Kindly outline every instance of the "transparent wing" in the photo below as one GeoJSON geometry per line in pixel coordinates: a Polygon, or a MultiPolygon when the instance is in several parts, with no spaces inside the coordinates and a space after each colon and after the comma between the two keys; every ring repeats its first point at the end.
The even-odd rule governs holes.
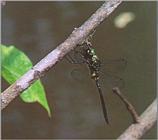
{"type": "Polygon", "coordinates": [[[67,61],[73,64],[81,64],[85,63],[85,61],[82,56],[81,53],[82,53],[79,47],[77,48],[76,49],[71,51],[71,52],[67,54],[65,58],[66,58],[67,61]]]}
{"type": "MultiPolygon", "coordinates": [[[[101,86],[110,88],[111,90],[113,87],[117,87],[116,86],[120,88],[120,89],[125,87],[125,83],[123,79],[120,77],[116,75],[106,72],[102,73],[100,73],[100,79],[99,79],[101,86]]],[[[81,67],[73,69],[70,73],[73,80],[74,79],[76,83],[77,81],[77,84],[81,84],[86,83],[83,81],[88,81],[86,80],[91,78],[91,76],[88,69],[86,68],[88,67],[85,67],[81,66],[81,67]]]]}
{"type": "MultiPolygon", "coordinates": [[[[125,85],[125,83],[123,79],[118,76],[120,72],[124,71],[126,67],[127,63],[127,60],[124,58],[120,58],[118,59],[104,60],[101,65],[100,77],[100,81],[102,82],[104,86],[108,86],[108,87],[112,88],[116,86],[120,88],[124,87],[125,85]]],[[[79,82],[85,81],[87,77],[88,78],[92,78],[91,77],[89,73],[89,69],[84,67],[84,68],[82,67],[73,69],[70,73],[73,79],[79,82]]],[[[77,48],[69,53],[66,57],[66,58],[70,63],[75,64],[81,64],[85,63],[85,61],[82,56],[82,51],[80,47],[77,48]]]]}
{"type": "Polygon", "coordinates": [[[87,68],[87,67],[80,66],[82,67],[75,68],[70,72],[71,76],[76,82],[80,83],[81,82],[82,83],[88,79],[92,78],[91,77],[88,69],[87,68]]]}
{"type": "Polygon", "coordinates": [[[120,59],[110,60],[103,60],[101,67],[101,69],[102,73],[107,72],[113,74],[117,74],[124,71],[127,65],[127,60],[124,58],[118,58],[120,59]]]}
{"type": "Polygon", "coordinates": [[[100,79],[102,86],[105,86],[106,88],[106,86],[110,88],[117,87],[119,87],[121,89],[125,87],[125,81],[123,80],[124,79],[116,75],[110,73],[104,72],[104,74],[101,74],[100,79]]]}

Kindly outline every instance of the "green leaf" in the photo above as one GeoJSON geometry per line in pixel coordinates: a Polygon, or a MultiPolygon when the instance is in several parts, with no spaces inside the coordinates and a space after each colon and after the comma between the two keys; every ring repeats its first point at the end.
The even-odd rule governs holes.
{"type": "MultiPolygon", "coordinates": [[[[31,69],[33,65],[32,64],[29,58],[21,51],[17,49],[13,46],[8,46],[8,47],[4,45],[0,45],[1,47],[1,59],[2,59],[1,63],[2,69],[1,74],[2,72],[2,77],[10,84],[14,83],[17,79],[18,79],[30,69],[31,69]]],[[[38,80],[20,95],[21,99],[25,102],[30,103],[37,102],[41,104],[47,111],[49,116],[51,116],[50,108],[49,107],[46,97],[45,93],[44,88],[40,80],[38,80]]]]}

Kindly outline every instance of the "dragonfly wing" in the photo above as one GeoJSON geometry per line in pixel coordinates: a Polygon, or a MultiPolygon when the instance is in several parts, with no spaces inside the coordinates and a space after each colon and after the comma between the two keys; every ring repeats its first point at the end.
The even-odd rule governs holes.
{"type": "Polygon", "coordinates": [[[102,66],[101,70],[104,74],[104,70],[106,72],[117,74],[115,73],[119,73],[123,71],[124,71],[127,65],[127,60],[124,58],[118,58],[120,59],[109,60],[105,60],[102,62],[102,66]]]}
{"type": "Polygon", "coordinates": [[[110,88],[116,87],[123,88],[125,87],[125,83],[123,79],[120,77],[116,75],[110,73],[104,72],[104,73],[103,77],[102,75],[100,79],[102,80],[101,81],[104,85],[109,87],[110,88]]]}
{"type": "Polygon", "coordinates": [[[90,78],[89,72],[86,67],[80,66],[82,67],[79,66],[78,68],[74,68],[71,72],[72,73],[70,73],[72,78],[76,81],[83,83],[83,81],[87,81],[85,80],[90,78]]]}
{"type": "Polygon", "coordinates": [[[85,60],[83,58],[79,49],[77,50],[76,48],[74,51],[73,49],[70,53],[69,52],[66,56],[67,61],[73,64],[81,64],[85,63],[85,60]]]}

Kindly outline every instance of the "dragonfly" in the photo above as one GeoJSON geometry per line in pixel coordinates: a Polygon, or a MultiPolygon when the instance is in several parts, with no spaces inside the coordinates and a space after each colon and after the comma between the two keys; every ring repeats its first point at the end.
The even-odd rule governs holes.
{"type": "Polygon", "coordinates": [[[92,35],[91,33],[82,43],[77,45],[77,48],[80,48],[75,50],[75,54],[76,54],[81,58],[82,62],[79,62],[74,59],[69,53],[66,58],[70,63],[75,64],[85,63],[87,66],[89,70],[91,78],[92,79],[95,81],[95,84],[98,90],[101,105],[104,118],[105,122],[108,124],[109,124],[109,120],[107,106],[105,101],[104,98],[100,83],[100,78],[101,74],[100,76],[101,70],[100,72],[102,64],[101,61],[95,51],[95,50],[92,45],[90,41],[94,33],[94,31],[92,35]]]}

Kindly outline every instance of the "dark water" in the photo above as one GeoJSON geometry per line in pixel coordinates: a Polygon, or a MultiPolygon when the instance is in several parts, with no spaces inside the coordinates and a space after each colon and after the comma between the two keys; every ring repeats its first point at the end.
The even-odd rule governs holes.
{"type": "MultiPolygon", "coordinates": [[[[42,80],[46,90],[48,99],[52,112],[52,118],[48,118],[46,111],[38,104],[26,104],[22,102],[20,98],[16,98],[7,108],[2,111],[2,137],[11,139],[22,138],[94,138],[116,138],[132,123],[132,119],[122,103],[115,95],[113,95],[109,86],[102,83],[103,91],[106,95],[110,119],[110,125],[105,124],[99,102],[99,97],[95,85],[89,76],[85,66],[77,65],[73,65],[64,60],[62,62],[58,63],[54,69],[50,70],[42,80]],[[70,73],[75,69],[82,69],[84,75],[80,72],[78,75],[78,81],[70,73]]],[[[123,92],[136,108],[140,115],[156,96],[156,2],[123,2],[121,6],[105,21],[99,26],[93,40],[93,44],[96,48],[97,53],[102,61],[109,59],[117,59],[124,56],[128,62],[126,70],[117,74],[125,80],[125,85],[123,92]],[[135,15],[135,20],[127,25],[126,28],[119,29],[114,26],[114,19],[122,12],[133,12],[135,15]]],[[[65,40],[75,27],[79,26],[104,2],[6,2],[6,5],[2,7],[2,43],[8,45],[12,44],[27,54],[33,62],[35,64],[58,45],[65,40]]],[[[156,125],[143,137],[146,138],[156,138],[156,125]]],[[[2,91],[9,85],[3,80],[2,83],[2,91]]]]}

